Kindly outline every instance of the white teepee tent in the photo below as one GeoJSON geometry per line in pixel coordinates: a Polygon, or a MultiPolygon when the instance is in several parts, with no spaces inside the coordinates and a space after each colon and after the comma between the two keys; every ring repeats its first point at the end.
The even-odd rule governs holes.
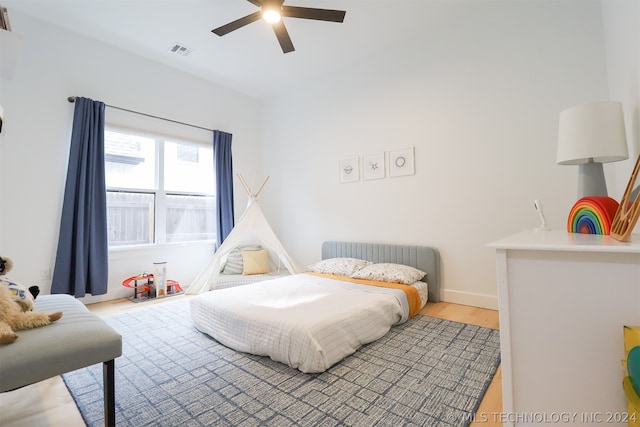
{"type": "Polygon", "coordinates": [[[270,177],[267,177],[258,191],[254,194],[242,177],[238,176],[249,198],[247,207],[237,223],[214,254],[212,258],[190,284],[186,292],[190,294],[196,294],[208,291],[215,288],[216,281],[229,254],[234,248],[258,244],[268,251],[271,265],[276,267],[281,265],[292,274],[296,274],[299,270],[269,225],[257,201],[257,197],[270,177]]]}

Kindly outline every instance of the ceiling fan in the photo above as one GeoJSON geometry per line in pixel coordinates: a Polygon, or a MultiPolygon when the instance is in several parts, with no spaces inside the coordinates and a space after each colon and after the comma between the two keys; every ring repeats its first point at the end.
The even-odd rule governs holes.
{"type": "Polygon", "coordinates": [[[281,18],[286,17],[299,18],[343,23],[346,11],[292,6],[283,6],[284,0],[246,0],[260,8],[260,10],[234,21],[212,30],[213,33],[222,36],[262,18],[271,24],[284,54],[295,50],[293,44],[281,18]]]}

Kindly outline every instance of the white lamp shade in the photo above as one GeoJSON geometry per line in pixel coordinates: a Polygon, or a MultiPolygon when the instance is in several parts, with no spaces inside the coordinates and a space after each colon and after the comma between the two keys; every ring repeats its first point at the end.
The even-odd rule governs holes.
{"type": "Polygon", "coordinates": [[[606,101],[579,105],[560,112],[558,145],[557,150],[557,163],[561,165],[573,165],[594,162],[603,163],[624,160],[628,158],[628,151],[622,106],[621,102],[606,101]]]}

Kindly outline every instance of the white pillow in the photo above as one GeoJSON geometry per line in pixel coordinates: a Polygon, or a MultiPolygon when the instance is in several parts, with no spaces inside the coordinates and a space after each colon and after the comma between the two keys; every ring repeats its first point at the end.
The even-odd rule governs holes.
{"type": "Polygon", "coordinates": [[[351,258],[329,258],[315,263],[309,266],[308,271],[318,273],[338,275],[348,277],[365,267],[374,263],[361,259],[351,258]]]}
{"type": "Polygon", "coordinates": [[[424,278],[426,273],[413,267],[401,264],[385,263],[378,263],[365,267],[358,271],[350,277],[355,278],[393,283],[397,283],[410,285],[424,278]]]}

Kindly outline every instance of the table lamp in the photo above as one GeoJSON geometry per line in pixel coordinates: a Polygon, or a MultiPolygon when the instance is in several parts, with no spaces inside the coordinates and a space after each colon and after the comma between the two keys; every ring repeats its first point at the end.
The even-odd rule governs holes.
{"type": "Polygon", "coordinates": [[[608,196],[602,163],[624,160],[628,158],[628,151],[622,106],[621,102],[605,101],[578,105],[560,112],[558,145],[557,150],[557,163],[561,165],[579,165],[578,198],[589,196],[608,196]]]}

